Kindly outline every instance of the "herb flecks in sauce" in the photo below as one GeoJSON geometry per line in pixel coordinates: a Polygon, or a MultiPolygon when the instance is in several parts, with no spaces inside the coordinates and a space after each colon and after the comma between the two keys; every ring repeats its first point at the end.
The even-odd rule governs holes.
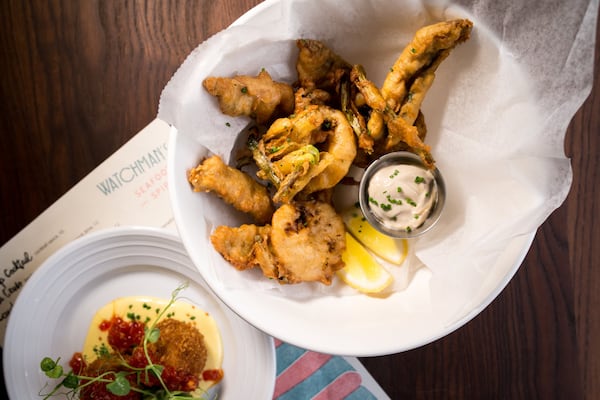
{"type": "Polygon", "coordinates": [[[432,173],[425,169],[411,165],[392,165],[381,169],[374,174],[370,181],[368,189],[369,202],[371,206],[371,210],[378,220],[390,229],[403,230],[410,233],[421,225],[429,214],[433,206],[437,191],[432,173]]]}

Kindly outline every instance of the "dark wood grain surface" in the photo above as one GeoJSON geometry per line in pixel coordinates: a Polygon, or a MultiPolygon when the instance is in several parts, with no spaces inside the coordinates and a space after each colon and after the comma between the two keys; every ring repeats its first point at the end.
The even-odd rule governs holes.
{"type": "MultiPolygon", "coordinates": [[[[3,0],[0,4],[0,149],[0,188],[1,206],[0,243],[6,242],[146,125],[156,117],[159,95],[170,77],[191,50],[256,4],[259,0],[131,1],[46,1],[3,0]]],[[[507,287],[489,307],[461,329],[431,344],[401,354],[360,359],[392,399],[597,399],[600,394],[600,104],[599,55],[595,55],[595,81],[592,93],[572,121],[566,136],[565,152],[572,160],[574,180],[568,199],[543,223],[523,264],[507,287]]]]}

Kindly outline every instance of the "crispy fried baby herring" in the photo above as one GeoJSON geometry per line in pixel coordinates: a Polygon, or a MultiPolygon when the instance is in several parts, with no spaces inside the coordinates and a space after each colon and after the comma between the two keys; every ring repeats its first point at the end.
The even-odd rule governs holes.
{"type": "MultiPolygon", "coordinates": [[[[264,275],[281,283],[316,282],[330,284],[336,273],[344,268],[344,259],[357,259],[348,257],[346,245],[346,229],[332,202],[333,189],[340,184],[352,165],[363,168],[382,155],[396,151],[409,151],[418,155],[427,167],[433,169],[435,162],[430,146],[425,143],[427,127],[421,107],[426,94],[433,84],[437,69],[455,47],[469,39],[473,25],[468,19],[458,19],[434,24],[420,28],[389,69],[381,88],[369,80],[362,65],[350,63],[320,41],[312,39],[297,39],[298,55],[296,62],[297,81],[293,84],[275,82],[264,68],[256,77],[241,75],[230,78],[208,77],[203,82],[204,88],[217,99],[222,112],[228,115],[250,117],[256,123],[246,145],[258,171],[254,177],[225,164],[217,157],[210,157],[189,172],[188,178],[195,191],[213,192],[236,208],[252,216],[257,223],[237,227],[219,226],[213,232],[210,239],[215,249],[235,268],[242,270],[259,267],[264,275]]],[[[376,290],[390,283],[383,278],[384,285],[377,285],[376,290]]]]}
{"type": "Polygon", "coordinates": [[[356,147],[353,131],[343,113],[327,106],[310,105],[292,117],[276,120],[253,149],[253,155],[260,169],[258,176],[262,179],[268,179],[272,176],[277,176],[277,181],[270,181],[277,188],[272,200],[278,203],[290,203],[298,193],[308,194],[334,187],[348,172],[356,154],[356,147]]]}
{"type": "Polygon", "coordinates": [[[203,81],[204,88],[212,95],[218,98],[221,111],[226,115],[235,116],[248,116],[253,118],[260,124],[268,122],[274,118],[288,115],[293,112],[294,102],[294,93],[292,87],[284,83],[274,82],[266,70],[262,70],[256,77],[241,75],[233,78],[209,77],[203,81]]]}
{"type": "Polygon", "coordinates": [[[217,156],[213,156],[206,159],[200,164],[188,172],[188,180],[191,184],[194,191],[201,192],[211,192],[216,194],[228,203],[233,205],[238,210],[252,215],[257,222],[262,223],[266,223],[270,221],[274,210],[267,188],[243,172],[227,165],[217,156]]]}
{"type": "Polygon", "coordinates": [[[281,283],[318,282],[329,285],[332,281],[335,272],[343,267],[342,254],[346,246],[344,225],[342,219],[329,204],[317,201],[309,201],[283,205],[274,213],[271,225],[261,226],[246,224],[239,227],[218,226],[209,238],[217,251],[238,270],[260,267],[265,276],[281,283]]]}
{"type": "Polygon", "coordinates": [[[441,61],[446,58],[451,50],[461,43],[469,39],[473,24],[469,19],[455,19],[426,26],[418,30],[411,41],[404,49],[385,78],[381,91],[388,104],[394,112],[399,112],[401,108],[409,99],[413,100],[416,94],[424,96],[426,91],[412,91],[410,83],[415,81],[416,77],[434,74],[441,61]]]}

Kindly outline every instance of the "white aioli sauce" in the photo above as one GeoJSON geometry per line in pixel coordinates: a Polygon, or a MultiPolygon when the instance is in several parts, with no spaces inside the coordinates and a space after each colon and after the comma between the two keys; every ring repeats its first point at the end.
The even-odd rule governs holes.
{"type": "Polygon", "coordinates": [[[425,169],[411,165],[391,165],[381,169],[372,176],[368,186],[369,206],[372,212],[381,223],[389,229],[411,231],[417,228],[424,223],[434,204],[437,196],[437,187],[432,173],[425,169]]]}

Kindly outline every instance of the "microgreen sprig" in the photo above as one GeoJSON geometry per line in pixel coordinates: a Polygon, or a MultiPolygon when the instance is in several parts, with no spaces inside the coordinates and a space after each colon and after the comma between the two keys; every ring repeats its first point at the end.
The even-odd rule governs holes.
{"type": "Polygon", "coordinates": [[[95,383],[106,383],[106,389],[111,393],[117,396],[124,396],[132,391],[142,393],[144,400],[175,400],[179,399],[192,400],[206,400],[206,393],[201,397],[192,397],[192,393],[180,391],[169,391],[161,376],[164,366],[152,362],[148,349],[148,344],[157,342],[160,336],[160,331],[157,324],[179,297],[179,293],[187,287],[187,282],[174,289],[169,301],[152,322],[150,326],[145,328],[142,344],[145,357],[148,365],[140,369],[131,365],[120,355],[120,365],[123,370],[117,371],[108,371],[94,377],[75,374],[73,370],[66,372],[60,364],[60,357],[55,360],[49,357],[44,357],[40,363],[40,368],[48,378],[62,380],[49,392],[44,394],[40,390],[40,395],[46,400],[56,395],[62,394],[68,399],[75,399],[80,390],[95,383]],[[158,380],[161,385],[161,389],[144,389],[130,385],[129,378],[134,374],[137,382],[141,382],[143,377],[147,382],[151,375],[158,380]]]}

